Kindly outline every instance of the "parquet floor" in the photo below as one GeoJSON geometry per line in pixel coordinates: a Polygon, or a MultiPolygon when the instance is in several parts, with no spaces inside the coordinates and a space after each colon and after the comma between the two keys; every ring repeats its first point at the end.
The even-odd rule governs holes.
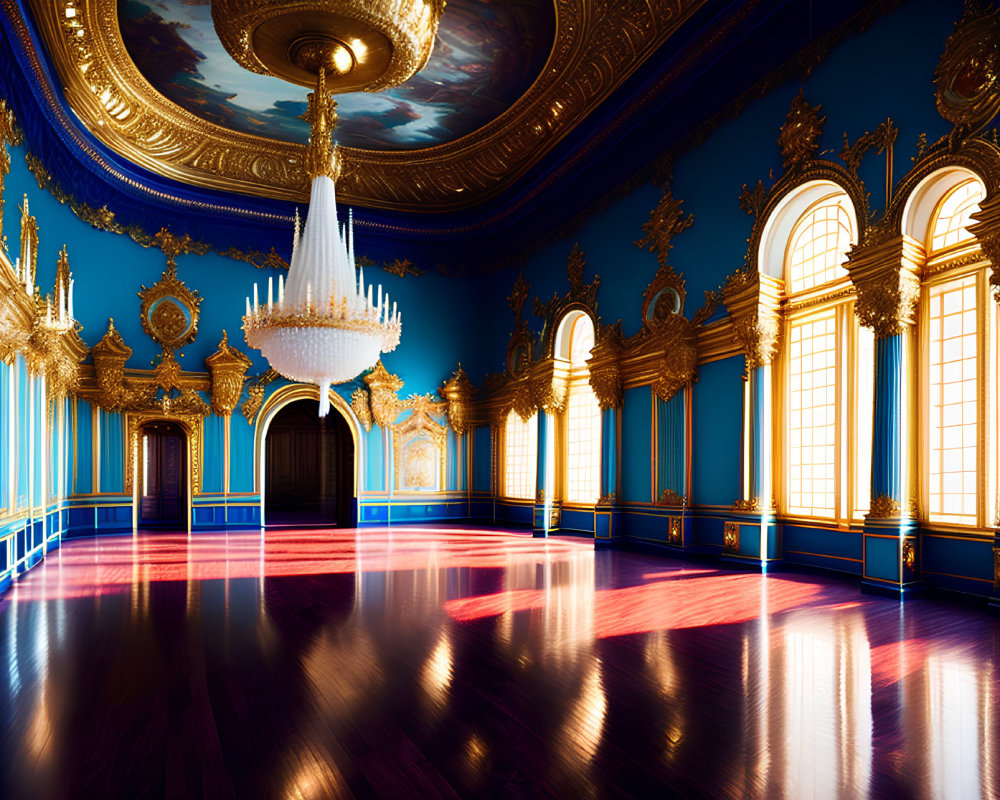
{"type": "Polygon", "coordinates": [[[583,540],[534,538],[489,530],[395,528],[388,530],[139,535],[68,542],[0,598],[0,776],[0,797],[7,798],[336,798],[540,797],[849,798],[992,798],[1000,795],[1000,622],[979,608],[927,598],[899,602],[860,594],[850,581],[782,573],[762,576],[658,557],[595,550],[583,540]]]}

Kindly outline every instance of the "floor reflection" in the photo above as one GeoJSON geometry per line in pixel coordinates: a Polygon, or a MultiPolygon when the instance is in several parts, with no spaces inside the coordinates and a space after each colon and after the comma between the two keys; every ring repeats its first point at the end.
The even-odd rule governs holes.
{"type": "Polygon", "coordinates": [[[634,796],[821,798],[991,798],[998,794],[1000,622],[975,609],[921,599],[905,604],[860,595],[852,584],[823,578],[748,574],[619,552],[597,552],[580,539],[539,540],[508,532],[393,528],[389,530],[142,535],[69,542],[0,598],[0,648],[7,660],[7,679],[1,682],[0,772],[11,797],[243,797],[634,796]]]}

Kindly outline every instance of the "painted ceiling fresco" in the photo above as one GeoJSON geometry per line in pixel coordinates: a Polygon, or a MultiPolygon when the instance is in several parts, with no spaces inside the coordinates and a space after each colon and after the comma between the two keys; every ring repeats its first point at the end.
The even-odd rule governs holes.
{"type": "MultiPolygon", "coordinates": [[[[449,0],[429,64],[404,86],[378,93],[359,92],[337,96],[340,123],[336,139],[345,146],[377,150],[419,149],[441,144],[471,133],[499,115],[529,88],[545,64],[554,37],[554,6],[551,0],[449,0]]],[[[206,120],[235,130],[304,144],[310,128],[299,116],[306,110],[306,89],[243,69],[230,58],[215,34],[208,0],[118,0],[120,32],[131,57],[151,85],[171,101],[206,120]]]]}

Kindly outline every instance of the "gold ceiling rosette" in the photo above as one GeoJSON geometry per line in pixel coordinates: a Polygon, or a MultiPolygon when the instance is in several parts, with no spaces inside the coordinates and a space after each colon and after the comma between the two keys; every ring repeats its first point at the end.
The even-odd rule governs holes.
{"type": "Polygon", "coordinates": [[[329,90],[334,93],[383,90],[403,83],[426,65],[433,47],[445,0],[294,0],[211,0],[212,20],[220,40],[232,58],[243,67],[253,72],[272,75],[303,86],[313,87],[320,67],[324,69],[329,90]]]}

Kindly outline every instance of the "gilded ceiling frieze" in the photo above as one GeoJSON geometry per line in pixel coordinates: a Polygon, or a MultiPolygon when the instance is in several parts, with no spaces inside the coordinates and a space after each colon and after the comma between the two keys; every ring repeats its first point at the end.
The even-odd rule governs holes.
{"type": "MultiPolygon", "coordinates": [[[[649,4],[643,0],[555,0],[557,22],[554,45],[546,68],[528,91],[497,118],[467,137],[425,150],[390,153],[343,147],[344,172],[338,188],[344,201],[372,207],[403,210],[465,208],[491,197],[538,161],[648,58],[704,1],[674,0],[649,4]]],[[[64,0],[58,3],[29,0],[40,33],[66,91],[68,104],[104,144],[160,175],[204,187],[299,201],[307,196],[303,146],[235,132],[210,123],[169,102],[151,87],[128,56],[117,23],[117,0],[64,0]]]]}

